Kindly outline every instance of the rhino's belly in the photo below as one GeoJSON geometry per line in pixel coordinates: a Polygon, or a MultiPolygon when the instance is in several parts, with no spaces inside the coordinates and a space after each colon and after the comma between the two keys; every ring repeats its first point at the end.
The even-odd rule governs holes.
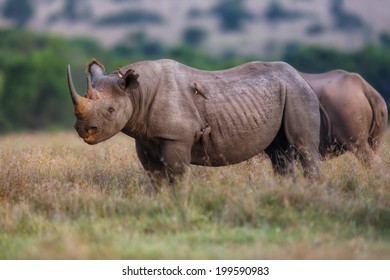
{"type": "Polygon", "coordinates": [[[213,132],[212,128],[210,135],[206,135],[200,142],[195,144],[192,149],[192,156],[191,163],[196,165],[217,166],[223,166],[238,163],[249,159],[263,151],[268,147],[275,138],[280,128],[281,119],[276,122],[266,125],[261,129],[256,129],[249,132],[240,132],[234,133],[232,132],[223,138],[221,138],[218,132],[213,132]]]}
{"type": "Polygon", "coordinates": [[[242,149],[238,147],[233,148],[229,149],[217,149],[209,151],[206,151],[202,145],[198,145],[193,148],[191,164],[207,166],[224,166],[241,162],[249,159],[263,151],[265,148],[260,146],[245,148],[247,149],[242,149]]]}

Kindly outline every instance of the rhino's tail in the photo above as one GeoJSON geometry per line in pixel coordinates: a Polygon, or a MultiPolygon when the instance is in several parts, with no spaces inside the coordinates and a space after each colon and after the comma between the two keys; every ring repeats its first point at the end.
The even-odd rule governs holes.
{"type": "Polygon", "coordinates": [[[388,118],[388,112],[385,100],[383,98],[372,86],[361,77],[360,77],[362,81],[363,85],[363,91],[369,103],[372,110],[372,117],[373,117],[370,128],[369,135],[370,135],[369,142],[370,146],[372,147],[374,151],[377,149],[381,142],[387,126],[388,118]]]}

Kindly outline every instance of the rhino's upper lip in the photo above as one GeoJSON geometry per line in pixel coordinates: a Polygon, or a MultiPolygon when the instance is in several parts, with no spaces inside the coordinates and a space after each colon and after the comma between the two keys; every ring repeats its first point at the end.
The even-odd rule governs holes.
{"type": "Polygon", "coordinates": [[[89,140],[85,138],[84,137],[84,142],[90,145],[93,145],[99,143],[94,140],[89,140]]]}
{"type": "Polygon", "coordinates": [[[94,135],[88,135],[83,138],[83,139],[85,143],[90,144],[95,144],[97,143],[95,137],[90,137],[94,135]]]}

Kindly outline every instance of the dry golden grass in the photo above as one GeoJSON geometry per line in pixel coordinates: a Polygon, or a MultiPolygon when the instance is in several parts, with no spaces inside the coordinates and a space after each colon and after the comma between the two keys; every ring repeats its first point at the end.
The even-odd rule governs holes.
{"type": "Polygon", "coordinates": [[[377,170],[365,170],[350,153],[322,163],[322,179],[313,185],[299,174],[296,181],[274,175],[267,159],[260,156],[242,164],[220,168],[192,167],[189,182],[178,186],[175,197],[168,187],[155,196],[147,193],[148,179],[135,154],[134,142],[128,137],[121,135],[95,146],[86,145],[74,132],[62,133],[17,134],[0,137],[0,259],[258,259],[390,259],[390,173],[390,131],[386,136],[386,142],[381,152],[383,166],[377,170]]]}

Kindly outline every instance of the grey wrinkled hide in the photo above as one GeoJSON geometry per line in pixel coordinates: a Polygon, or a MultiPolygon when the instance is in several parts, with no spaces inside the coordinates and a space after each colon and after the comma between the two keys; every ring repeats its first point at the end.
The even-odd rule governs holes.
{"type": "Polygon", "coordinates": [[[346,151],[352,151],[362,163],[369,167],[373,164],[377,150],[381,143],[387,126],[388,114],[386,103],[379,93],[372,87],[359,75],[355,73],[351,73],[341,70],[336,70],[320,74],[309,74],[301,73],[304,78],[309,82],[319,99],[322,109],[321,113],[322,117],[321,128],[320,149],[321,155],[325,158],[339,155],[346,151]]]}
{"type": "Polygon", "coordinates": [[[298,153],[305,175],[316,178],[318,174],[318,153],[320,122],[319,104],[314,92],[296,70],[286,63],[278,62],[271,63],[253,62],[223,71],[203,71],[191,68],[172,60],[142,61],[121,68],[106,76],[101,64],[94,60],[87,67],[88,75],[92,76],[92,80],[84,97],[79,96],[73,86],[69,67],[68,71],[68,81],[77,119],[75,127],[81,137],[89,144],[95,144],[109,138],[121,131],[135,139],[137,154],[143,166],[156,182],[167,177],[171,182],[175,176],[185,174],[190,164],[213,166],[220,166],[242,162],[264,151],[270,156],[275,171],[284,174],[291,172],[293,157],[298,153]]]}

